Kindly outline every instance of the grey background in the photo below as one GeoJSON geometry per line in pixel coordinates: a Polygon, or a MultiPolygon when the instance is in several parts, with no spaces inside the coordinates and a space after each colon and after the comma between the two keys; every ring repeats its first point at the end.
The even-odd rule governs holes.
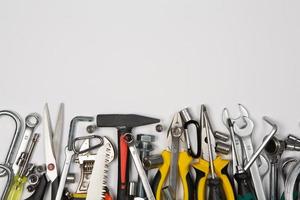
{"type": "MultiPolygon", "coordinates": [[[[261,0],[243,1],[73,1],[0,1],[0,101],[1,109],[11,109],[17,111],[23,118],[30,112],[42,112],[44,103],[48,101],[55,120],[59,102],[65,102],[66,116],[64,146],[70,119],[76,115],[95,115],[99,113],[134,113],[143,114],[163,119],[163,123],[167,126],[175,112],[186,106],[192,107],[194,116],[198,118],[200,105],[204,102],[208,106],[216,129],[226,131],[221,121],[221,111],[225,106],[235,110],[237,116],[237,102],[246,106],[255,122],[254,140],[259,144],[268,127],[262,122],[262,116],[267,115],[277,122],[280,128],[279,134],[282,138],[289,133],[299,135],[299,64],[300,26],[299,1],[261,0]]],[[[0,157],[4,158],[11,135],[9,131],[11,125],[7,119],[1,119],[1,136],[0,157]]],[[[41,141],[33,159],[41,163],[44,155],[41,141]]],[[[157,152],[166,146],[165,134],[161,133],[157,144],[157,152]]],[[[106,129],[100,133],[116,138],[114,130],[106,129]]],[[[134,131],[147,133],[155,132],[152,127],[134,131]]],[[[111,180],[115,180],[116,174],[111,173],[111,180]]],[[[116,160],[111,167],[116,171],[116,160]]]]}

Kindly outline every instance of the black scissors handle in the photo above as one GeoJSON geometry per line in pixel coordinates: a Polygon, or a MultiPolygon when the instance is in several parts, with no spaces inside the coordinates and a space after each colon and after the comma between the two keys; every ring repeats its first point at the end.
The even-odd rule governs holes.
{"type": "Polygon", "coordinates": [[[36,186],[35,191],[31,196],[24,200],[40,200],[44,198],[44,196],[48,183],[47,179],[45,174],[44,174],[40,177],[38,185],[36,186]]]}

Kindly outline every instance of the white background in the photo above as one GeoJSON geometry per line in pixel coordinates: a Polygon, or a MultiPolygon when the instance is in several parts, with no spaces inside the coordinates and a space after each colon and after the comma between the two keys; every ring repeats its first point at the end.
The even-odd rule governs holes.
{"type": "MultiPolygon", "coordinates": [[[[194,116],[198,118],[200,105],[204,103],[208,105],[215,129],[225,131],[221,121],[221,112],[224,107],[228,107],[237,115],[237,103],[242,103],[247,107],[256,125],[254,136],[257,145],[267,131],[267,127],[261,119],[263,115],[267,115],[277,122],[280,128],[279,133],[281,138],[290,133],[299,135],[299,100],[300,90],[299,68],[300,24],[300,1],[261,0],[243,1],[118,1],[0,1],[0,101],[1,109],[11,109],[18,112],[23,118],[30,112],[42,112],[44,103],[49,102],[54,122],[59,102],[64,102],[66,109],[64,140],[65,145],[70,120],[77,115],[95,115],[101,113],[135,113],[161,118],[166,126],[175,112],[186,106],[192,107],[194,116]]],[[[4,158],[8,148],[8,141],[13,137],[6,124],[8,120],[1,119],[1,134],[0,157],[4,158]]],[[[43,147],[41,141],[33,158],[41,164],[43,157],[43,147]]],[[[164,133],[160,133],[160,140],[156,144],[158,152],[166,146],[164,133]]],[[[105,129],[99,134],[108,134],[116,141],[114,130],[105,129]]],[[[153,127],[137,132],[154,133],[153,127]]],[[[111,168],[116,171],[116,160],[111,168]]],[[[116,176],[111,174],[111,179],[115,180],[116,176]]]]}

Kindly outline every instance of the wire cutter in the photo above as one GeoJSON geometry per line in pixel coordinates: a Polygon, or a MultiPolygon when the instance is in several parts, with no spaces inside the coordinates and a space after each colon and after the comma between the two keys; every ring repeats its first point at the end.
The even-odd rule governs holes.
{"type": "Polygon", "coordinates": [[[194,200],[194,185],[191,176],[189,172],[190,165],[193,159],[188,153],[186,149],[182,148],[182,146],[186,146],[184,136],[184,131],[183,122],[180,113],[176,113],[168,130],[168,137],[171,136],[171,146],[166,150],[162,152],[163,163],[160,167],[152,182],[152,189],[154,193],[157,200],[162,200],[162,190],[164,193],[166,198],[165,199],[176,199],[177,188],[177,184],[178,172],[183,186],[184,196],[183,200],[194,200]],[[167,175],[169,178],[169,186],[164,187],[167,180],[167,175]],[[168,198],[166,194],[171,194],[169,198],[168,198]]]}
{"type": "Polygon", "coordinates": [[[50,115],[48,105],[47,103],[44,108],[43,117],[44,126],[43,127],[45,147],[46,168],[46,172],[45,174],[48,181],[47,185],[45,186],[49,189],[48,190],[45,194],[44,200],[49,200],[56,200],[55,199],[59,184],[59,161],[61,137],[63,132],[64,110],[64,105],[60,104],[59,112],[58,114],[56,126],[54,131],[53,131],[51,123],[50,115]]]}
{"type": "Polygon", "coordinates": [[[202,157],[199,158],[199,162],[192,164],[196,172],[196,185],[197,189],[196,192],[198,200],[203,200],[207,198],[211,200],[220,199],[235,200],[234,192],[228,177],[225,173],[229,163],[229,160],[224,160],[219,156],[216,155],[215,148],[215,139],[213,135],[213,131],[211,125],[206,109],[204,105],[201,106],[200,120],[200,124],[202,131],[202,157]],[[209,194],[205,192],[209,190],[209,194]],[[208,190],[206,188],[208,185],[208,190]]]}

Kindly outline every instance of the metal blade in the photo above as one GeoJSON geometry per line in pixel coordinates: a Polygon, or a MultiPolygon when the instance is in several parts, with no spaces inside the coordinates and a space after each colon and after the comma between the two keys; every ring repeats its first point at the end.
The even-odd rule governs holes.
{"type": "Polygon", "coordinates": [[[60,152],[62,138],[64,122],[64,105],[62,102],[60,105],[55,128],[53,135],[52,143],[54,155],[56,159],[57,163],[57,166],[59,170],[59,162],[61,153],[60,152]]]}
{"type": "Polygon", "coordinates": [[[50,115],[48,107],[48,104],[45,104],[43,115],[43,127],[45,146],[45,150],[46,168],[46,173],[48,180],[50,180],[52,182],[56,179],[58,175],[57,174],[56,160],[54,156],[52,144],[52,135],[53,135],[51,123],[50,115]]]}
{"type": "Polygon", "coordinates": [[[112,145],[110,141],[105,137],[104,138],[104,145],[101,147],[99,149],[96,156],[95,161],[92,172],[88,189],[87,194],[86,200],[104,199],[106,190],[108,169],[108,165],[112,160],[112,155],[114,155],[114,150],[112,145]]]}

